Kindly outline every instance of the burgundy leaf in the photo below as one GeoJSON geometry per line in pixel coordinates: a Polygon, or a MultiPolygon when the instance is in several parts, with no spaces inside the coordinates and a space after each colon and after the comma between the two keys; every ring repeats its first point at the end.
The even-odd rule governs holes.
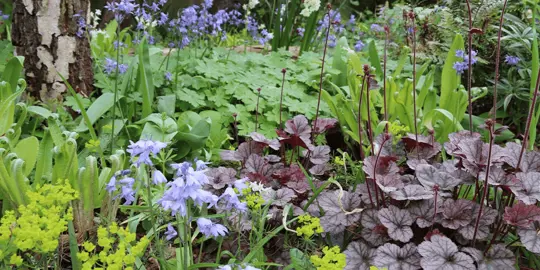
{"type": "Polygon", "coordinates": [[[402,138],[402,140],[405,144],[405,147],[407,151],[407,155],[409,158],[424,159],[428,160],[436,155],[441,151],[442,147],[439,143],[434,141],[434,139],[430,136],[418,135],[418,143],[416,140],[416,135],[412,134],[408,134],[408,135],[402,138]]]}
{"type": "Polygon", "coordinates": [[[308,184],[307,180],[301,180],[297,181],[290,181],[285,184],[288,187],[301,194],[304,193],[310,189],[309,182],[308,184]]]}
{"type": "Polygon", "coordinates": [[[250,155],[255,154],[262,154],[263,146],[259,144],[252,141],[247,141],[249,142],[244,142],[240,144],[237,150],[238,151],[232,151],[228,150],[222,151],[220,155],[222,160],[231,161],[244,161],[249,158],[250,155]]]}
{"type": "Polygon", "coordinates": [[[514,269],[515,260],[515,256],[512,251],[507,249],[504,244],[495,244],[490,248],[484,256],[483,252],[477,249],[468,247],[461,250],[465,252],[471,255],[471,256],[478,265],[478,270],[506,269],[514,269]]]}
{"type": "Polygon", "coordinates": [[[331,166],[327,164],[319,164],[310,168],[309,172],[314,175],[319,175],[317,176],[323,175],[332,168],[331,167],[331,166]]]}
{"type": "Polygon", "coordinates": [[[415,270],[420,268],[420,257],[417,252],[417,248],[415,244],[409,243],[400,248],[400,247],[394,244],[390,243],[386,243],[378,248],[376,252],[376,256],[374,261],[374,265],[381,268],[385,267],[389,269],[415,270]]]}
{"type": "Polygon", "coordinates": [[[360,270],[369,269],[372,264],[373,266],[374,257],[375,259],[376,250],[372,248],[360,241],[356,241],[358,242],[353,242],[349,244],[347,248],[344,252],[346,256],[346,265],[344,270],[360,270]]]}
{"type": "Polygon", "coordinates": [[[245,166],[243,173],[243,175],[247,177],[252,181],[257,182],[261,182],[265,183],[269,182],[274,171],[274,167],[270,164],[262,157],[253,153],[247,160],[245,166]]]}
{"type": "Polygon", "coordinates": [[[456,155],[459,150],[460,150],[458,146],[459,144],[462,140],[471,139],[480,139],[482,135],[476,132],[475,132],[471,134],[471,133],[472,132],[465,130],[449,134],[449,141],[445,143],[444,144],[445,149],[447,154],[454,156],[456,155]]]}
{"type": "Polygon", "coordinates": [[[506,207],[505,212],[503,218],[508,224],[523,228],[531,228],[534,221],[540,221],[540,208],[535,205],[527,205],[520,201],[516,204],[511,207],[506,207]]]}
{"type": "Polygon", "coordinates": [[[523,229],[518,228],[517,232],[520,238],[520,240],[523,245],[528,250],[535,253],[540,253],[540,235],[537,228],[523,229]]]}
{"type": "Polygon", "coordinates": [[[364,159],[364,163],[363,168],[364,171],[370,179],[374,179],[380,175],[395,174],[399,173],[399,169],[394,161],[396,160],[396,157],[382,156],[377,157],[373,156],[369,156],[364,159]],[[375,165],[377,165],[376,167],[375,169],[375,165]]]}
{"type": "Polygon", "coordinates": [[[403,188],[397,190],[390,193],[390,197],[391,197],[396,200],[410,200],[412,201],[417,200],[423,200],[430,199],[434,197],[434,193],[431,189],[426,189],[424,186],[412,184],[413,185],[407,185],[403,188]]]}
{"type": "Polygon", "coordinates": [[[271,140],[266,138],[265,136],[261,134],[256,132],[252,132],[250,135],[250,136],[253,140],[255,142],[259,144],[264,147],[268,146],[273,149],[275,150],[279,150],[280,146],[280,144],[278,140],[274,139],[271,140]]]}
{"type": "Polygon", "coordinates": [[[231,184],[236,180],[236,170],[235,170],[231,168],[221,167],[217,167],[219,168],[212,168],[205,172],[205,173],[208,177],[209,183],[214,189],[221,189],[225,187],[226,185],[231,184]]]}
{"type": "Polygon", "coordinates": [[[381,175],[377,176],[376,181],[377,185],[381,188],[382,191],[388,193],[388,192],[392,192],[404,187],[404,185],[399,174],[388,174],[386,175],[381,175]]]}
{"type": "Polygon", "coordinates": [[[388,234],[392,239],[406,243],[413,237],[413,233],[411,227],[410,227],[414,221],[410,214],[407,210],[403,210],[395,206],[391,205],[387,208],[379,209],[378,215],[379,219],[384,226],[388,229],[388,234]]]}
{"type": "Polygon", "coordinates": [[[445,236],[437,235],[432,235],[430,241],[423,241],[418,247],[418,251],[422,257],[420,263],[423,269],[428,270],[439,270],[443,269],[448,270],[475,270],[476,268],[472,258],[463,252],[459,252],[455,243],[445,236]]]}
{"type": "Polygon", "coordinates": [[[272,177],[276,179],[283,185],[284,185],[289,182],[302,182],[306,181],[306,177],[301,168],[296,164],[293,164],[289,167],[285,167],[279,170],[275,171],[272,177]]]}
{"type": "Polygon", "coordinates": [[[421,164],[417,166],[416,175],[421,184],[427,187],[432,188],[436,186],[443,190],[451,190],[460,183],[460,180],[447,173],[443,171],[437,170],[434,166],[427,164],[421,164]]]}
{"type": "MultiPolygon", "coordinates": [[[[434,204],[434,199],[428,199],[430,200],[425,200],[412,202],[410,208],[409,206],[409,211],[412,216],[416,221],[417,225],[421,228],[426,228],[432,225],[432,221],[435,209],[434,204]]],[[[440,207],[438,207],[437,212],[439,213],[442,211],[440,207]]]]}
{"type": "Polygon", "coordinates": [[[314,133],[316,134],[320,134],[326,132],[327,130],[332,128],[337,124],[338,120],[333,118],[318,118],[317,120],[312,123],[312,124],[315,128],[314,133]]]}
{"type": "Polygon", "coordinates": [[[287,143],[294,147],[296,146],[300,146],[304,148],[309,149],[312,147],[311,142],[311,128],[306,117],[302,115],[297,115],[293,119],[286,122],[284,131],[276,130],[280,141],[287,143]]]}
{"type": "Polygon", "coordinates": [[[515,195],[517,199],[523,202],[528,205],[535,204],[540,198],[540,172],[528,172],[526,173],[517,173],[516,177],[518,181],[515,185],[510,187],[510,188],[515,195]]]}
{"type": "Polygon", "coordinates": [[[455,201],[451,199],[447,199],[442,206],[443,212],[442,210],[443,217],[441,223],[444,227],[449,228],[454,230],[467,225],[472,221],[473,217],[472,218],[474,203],[471,201],[463,199],[459,199],[455,201]]]}
{"type": "MultiPolygon", "coordinates": [[[[323,164],[327,163],[330,159],[330,151],[331,151],[330,147],[326,145],[321,145],[323,146],[316,146],[311,148],[310,151],[309,155],[310,157],[310,161],[314,164],[323,164]]],[[[304,150],[303,152],[304,156],[308,156],[308,150],[304,150]]]]}

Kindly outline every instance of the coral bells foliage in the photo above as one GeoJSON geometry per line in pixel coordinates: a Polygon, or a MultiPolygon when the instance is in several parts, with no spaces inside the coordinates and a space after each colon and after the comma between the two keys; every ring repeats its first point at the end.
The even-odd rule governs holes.
{"type": "MultiPolygon", "coordinates": [[[[329,234],[332,239],[342,239],[349,243],[345,247],[346,264],[345,269],[367,269],[371,266],[394,269],[513,269],[515,262],[513,251],[503,243],[507,233],[519,236],[522,245],[531,252],[540,253],[540,208],[536,205],[540,199],[540,152],[526,152],[520,157],[521,144],[509,143],[503,146],[492,145],[491,152],[489,144],[482,141],[480,134],[464,131],[449,135],[449,141],[441,145],[431,135],[423,136],[405,135],[398,143],[388,134],[379,135],[373,142],[373,155],[365,158],[362,166],[367,181],[349,190],[325,190],[315,199],[314,204],[304,209],[311,216],[318,218],[324,234],[329,234]],[[482,208],[479,203],[485,184],[489,193],[482,208]]],[[[289,122],[289,128],[281,132],[280,140],[285,143],[310,147],[310,160],[318,155],[309,138],[309,127],[300,118],[289,122]]],[[[263,161],[266,168],[256,171],[270,180],[275,179],[276,173],[268,174],[274,164],[263,161]]],[[[300,194],[296,192],[290,193],[282,192],[281,197],[294,202],[300,194]]],[[[257,152],[237,156],[239,160],[252,155],[261,156],[262,149],[254,148],[257,152]]]]}

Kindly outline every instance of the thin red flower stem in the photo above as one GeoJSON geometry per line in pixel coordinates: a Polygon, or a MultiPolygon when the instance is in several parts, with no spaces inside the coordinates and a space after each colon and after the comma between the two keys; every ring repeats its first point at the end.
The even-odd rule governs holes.
{"type": "Polygon", "coordinates": [[[362,82],[359,93],[358,113],[357,118],[358,131],[359,143],[359,148],[360,160],[364,159],[363,147],[362,140],[362,127],[361,108],[363,96],[363,89],[365,84],[366,78],[364,74],[362,81],[362,82]]]}
{"type": "Polygon", "coordinates": [[[315,132],[317,123],[318,116],[319,114],[321,97],[323,80],[325,61],[326,56],[327,52],[328,42],[330,29],[332,24],[330,16],[331,5],[329,3],[327,6],[328,10],[327,14],[328,20],[328,25],[326,33],[325,44],[323,54],[321,69],[319,85],[319,89],[317,106],[315,118],[313,122],[312,134],[312,138],[315,132]]]}
{"type": "MultiPolygon", "coordinates": [[[[379,188],[376,182],[376,171],[379,159],[383,148],[385,143],[388,141],[388,137],[385,136],[380,148],[381,150],[377,152],[375,163],[373,170],[373,172],[374,180],[373,178],[375,188],[377,205],[377,208],[379,208],[379,204],[378,193],[379,188]]],[[[384,198],[384,194],[381,189],[381,198],[383,206],[386,207],[386,204],[384,198]]]]}
{"type": "Polygon", "coordinates": [[[384,119],[386,123],[385,126],[385,132],[388,133],[388,122],[387,101],[386,85],[387,69],[387,47],[389,39],[389,31],[390,31],[388,26],[384,26],[386,35],[384,48],[383,65],[383,99],[384,115],[384,119]]]}
{"type": "Polygon", "coordinates": [[[467,85],[468,95],[468,105],[469,123],[469,128],[471,136],[473,133],[472,110],[472,96],[471,92],[472,82],[472,13],[470,4],[470,0],[466,0],[467,7],[468,11],[469,26],[468,33],[468,68],[467,72],[468,74],[467,80],[468,79],[467,85]]]}
{"type": "Polygon", "coordinates": [[[417,152],[417,158],[420,159],[418,147],[418,138],[417,119],[417,115],[416,94],[416,33],[415,16],[413,12],[412,10],[410,14],[413,32],[412,34],[413,57],[413,79],[412,77],[413,83],[412,89],[413,97],[413,115],[414,119],[413,124],[414,122],[415,139],[416,143],[415,147],[417,152]]]}
{"type": "Polygon", "coordinates": [[[286,69],[284,67],[281,72],[282,72],[282,79],[281,90],[280,99],[279,116],[279,121],[280,129],[283,130],[282,113],[282,105],[284,90],[284,86],[286,73],[286,69]]]}
{"type": "Polygon", "coordinates": [[[368,134],[368,138],[370,142],[371,148],[371,154],[374,155],[375,155],[374,149],[373,134],[372,126],[371,122],[370,103],[370,98],[369,79],[369,75],[365,83],[367,84],[366,90],[367,114],[367,128],[369,132],[368,134]]]}

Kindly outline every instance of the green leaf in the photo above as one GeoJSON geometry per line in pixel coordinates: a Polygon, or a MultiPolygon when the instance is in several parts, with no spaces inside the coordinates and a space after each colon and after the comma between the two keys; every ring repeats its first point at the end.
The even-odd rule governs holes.
{"type": "Polygon", "coordinates": [[[369,60],[371,64],[371,66],[375,68],[376,69],[375,71],[378,77],[381,78],[383,77],[383,71],[380,63],[380,59],[378,54],[376,45],[375,44],[373,39],[369,44],[368,48],[369,52],[369,60]]]}
{"type": "Polygon", "coordinates": [[[145,117],[152,113],[152,108],[154,93],[154,86],[152,77],[152,73],[150,59],[148,45],[144,39],[139,46],[139,61],[138,74],[139,90],[143,99],[142,116],[145,117]]]}
{"type": "Polygon", "coordinates": [[[52,115],[51,111],[43,107],[39,106],[29,106],[28,108],[27,106],[27,111],[34,114],[42,117],[46,119],[52,115]]]}
{"type": "Polygon", "coordinates": [[[298,249],[294,248],[290,250],[291,263],[293,263],[285,268],[287,269],[302,270],[309,270],[314,268],[307,255],[298,249]]]}
{"type": "MultiPolygon", "coordinates": [[[[22,91],[18,91],[8,96],[0,102],[0,136],[5,134],[9,128],[10,128],[13,123],[15,100],[21,95],[22,91]]],[[[6,87],[10,84],[6,83],[5,82],[4,87],[6,87]]],[[[0,85],[1,89],[2,85],[0,85]]]]}
{"type": "Polygon", "coordinates": [[[24,57],[20,56],[12,57],[6,66],[6,67],[2,76],[2,80],[8,82],[11,87],[8,91],[3,93],[0,90],[0,100],[2,100],[4,95],[6,97],[17,91],[18,81],[21,76],[21,72],[23,68],[24,57]]]}
{"type": "Polygon", "coordinates": [[[31,173],[34,168],[38,156],[39,148],[39,141],[36,137],[33,136],[20,140],[12,152],[16,153],[18,157],[25,161],[24,175],[27,176],[31,173]]]}
{"type": "MultiPolygon", "coordinates": [[[[98,98],[93,102],[86,112],[90,125],[92,125],[98,120],[107,112],[111,109],[114,104],[114,93],[104,93],[98,98]]],[[[79,125],[74,131],[77,132],[83,132],[88,131],[88,126],[86,121],[82,121],[79,125]]],[[[78,97],[74,96],[75,100],[80,100],[82,105],[83,101],[78,97]]],[[[79,110],[83,111],[85,107],[79,107],[79,110]]],[[[117,101],[121,98],[117,97],[117,101]]]]}
{"type": "Polygon", "coordinates": [[[456,34],[455,38],[449,51],[442,71],[441,80],[440,107],[441,108],[455,113],[456,112],[450,108],[454,108],[454,102],[456,101],[454,93],[455,93],[460,83],[460,77],[457,73],[453,66],[454,62],[462,61],[455,55],[457,50],[463,50],[464,46],[464,42],[462,37],[460,34],[456,34]]]}
{"type": "Polygon", "coordinates": [[[44,135],[39,146],[39,149],[37,153],[37,160],[35,173],[34,178],[34,184],[40,184],[47,182],[44,178],[51,180],[53,164],[53,149],[54,145],[53,140],[48,130],[45,130],[44,135]]]}
{"type": "Polygon", "coordinates": [[[168,95],[164,96],[161,96],[157,97],[157,108],[159,112],[163,112],[167,114],[168,116],[173,117],[175,112],[176,100],[176,95],[168,95]]]}

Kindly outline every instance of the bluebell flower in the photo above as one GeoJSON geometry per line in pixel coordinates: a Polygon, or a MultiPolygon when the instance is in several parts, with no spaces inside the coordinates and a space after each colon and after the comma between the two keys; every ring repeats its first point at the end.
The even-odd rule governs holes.
{"type": "Polygon", "coordinates": [[[509,65],[517,65],[520,60],[520,58],[516,56],[506,55],[505,58],[505,63],[507,63],[509,65]]]}
{"type": "Polygon", "coordinates": [[[119,64],[115,61],[109,58],[106,58],[105,60],[105,64],[103,68],[104,73],[109,74],[107,75],[115,74],[118,67],[118,70],[119,74],[123,74],[127,71],[128,67],[127,65],[123,64],[117,65],[119,64]]]}
{"type": "Polygon", "coordinates": [[[157,25],[165,25],[168,21],[168,15],[164,13],[160,13],[160,18],[157,22],[157,25]]]}
{"type": "Polygon", "coordinates": [[[336,38],[336,36],[334,35],[330,35],[328,38],[328,47],[333,48],[337,45],[336,38]]]}
{"type": "Polygon", "coordinates": [[[114,41],[113,44],[115,49],[118,49],[120,47],[125,47],[125,44],[123,42],[119,41],[114,41]]]}
{"type": "Polygon", "coordinates": [[[170,223],[167,226],[167,231],[165,232],[166,240],[169,241],[177,236],[178,234],[177,232],[170,223]]]}
{"type": "Polygon", "coordinates": [[[304,37],[305,29],[303,28],[297,28],[297,30],[296,30],[298,35],[301,37],[304,37]]]}
{"type": "Polygon", "coordinates": [[[116,183],[116,175],[113,175],[110,180],[108,184],[106,186],[106,191],[110,193],[115,192],[117,188],[116,183]]]}
{"type": "Polygon", "coordinates": [[[109,2],[105,5],[105,9],[109,10],[110,11],[115,14],[115,19],[119,22],[123,21],[124,18],[129,15],[134,14],[138,6],[138,4],[134,3],[134,0],[122,0],[118,2],[111,1],[113,2],[109,2]]]}
{"type": "Polygon", "coordinates": [[[227,228],[220,224],[214,223],[210,220],[202,217],[197,219],[197,223],[199,231],[204,235],[208,237],[212,237],[225,236],[228,232],[227,228]]]}
{"type": "Polygon", "coordinates": [[[466,53],[462,50],[456,50],[455,56],[457,57],[464,58],[465,54],[466,53]]]}
{"type": "Polygon", "coordinates": [[[164,74],[166,80],[168,81],[172,81],[172,73],[170,72],[166,72],[165,75],[164,74]]]}
{"type": "Polygon", "coordinates": [[[365,44],[360,40],[358,40],[354,46],[354,50],[357,52],[361,51],[364,48],[365,44]]]}
{"type": "Polygon", "coordinates": [[[468,69],[468,64],[464,62],[455,62],[453,65],[453,67],[456,71],[459,74],[463,74],[464,71],[468,69]]]}
{"type": "Polygon", "coordinates": [[[167,182],[167,179],[161,171],[157,169],[154,169],[152,176],[153,183],[156,185],[167,182]]]}
{"type": "Polygon", "coordinates": [[[140,140],[135,143],[133,141],[129,141],[132,143],[128,146],[127,152],[131,154],[131,161],[135,161],[135,165],[138,167],[143,163],[152,166],[153,164],[150,158],[150,154],[157,155],[161,150],[167,146],[167,144],[159,141],[145,140],[140,140]],[[136,162],[134,158],[138,158],[136,162]]]}
{"type": "Polygon", "coordinates": [[[220,207],[221,207],[226,210],[237,210],[241,212],[243,212],[247,211],[247,206],[245,202],[240,202],[238,195],[231,186],[230,186],[225,189],[225,190],[223,194],[219,197],[220,207]]]}
{"type": "Polygon", "coordinates": [[[106,191],[110,194],[118,190],[118,186],[121,185],[120,192],[117,196],[113,197],[113,199],[123,198],[125,201],[124,205],[129,205],[135,200],[134,196],[135,192],[133,188],[135,181],[135,179],[127,176],[122,173],[126,171],[124,171],[115,174],[110,180],[106,187],[106,191]],[[119,180],[117,180],[117,177],[123,177],[119,180]]]}
{"type": "Polygon", "coordinates": [[[3,13],[0,9],[0,19],[3,20],[7,20],[9,19],[9,15],[7,14],[3,14],[3,13]]]}
{"type": "Polygon", "coordinates": [[[135,193],[135,192],[132,185],[123,185],[121,189],[121,194],[118,195],[123,198],[125,200],[124,205],[131,205],[135,199],[134,197],[135,193]]]}
{"type": "Polygon", "coordinates": [[[383,27],[378,24],[373,24],[370,26],[370,30],[376,32],[384,32],[384,27],[383,27]]]}
{"type": "Polygon", "coordinates": [[[354,26],[356,20],[356,16],[353,14],[351,14],[351,15],[348,22],[347,23],[348,26],[354,26]]]}
{"type": "Polygon", "coordinates": [[[208,191],[203,190],[203,186],[209,182],[204,170],[195,170],[190,162],[184,162],[179,164],[172,164],[171,167],[176,170],[174,181],[167,183],[166,188],[167,188],[162,197],[158,202],[165,210],[170,210],[173,216],[179,214],[182,216],[186,216],[187,212],[187,201],[192,200],[195,205],[202,206],[205,202],[209,207],[213,207],[217,203],[219,198],[215,195],[208,191]]]}
{"type": "Polygon", "coordinates": [[[245,183],[250,179],[246,178],[241,178],[243,179],[235,180],[233,184],[233,185],[238,191],[238,192],[242,193],[242,190],[248,187],[247,186],[245,183]]]}
{"type": "MultiPolygon", "coordinates": [[[[76,34],[77,37],[81,38],[83,37],[87,27],[86,22],[84,18],[81,13],[78,13],[72,16],[75,18],[77,23],[77,29],[78,27],[76,34]]],[[[1,11],[0,13],[1,15],[1,11]]]]}

